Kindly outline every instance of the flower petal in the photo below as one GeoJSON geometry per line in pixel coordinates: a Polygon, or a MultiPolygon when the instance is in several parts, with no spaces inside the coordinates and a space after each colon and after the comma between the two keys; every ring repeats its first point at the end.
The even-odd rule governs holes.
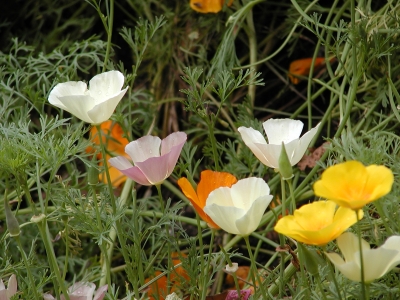
{"type": "MultiPolygon", "coordinates": [[[[316,134],[321,123],[318,123],[316,126],[304,134],[296,145],[295,149],[293,152],[292,156],[289,156],[291,162],[292,166],[297,164],[301,159],[304,155],[311,141],[314,137],[316,134]]],[[[289,151],[288,154],[289,155],[289,151]]]]}
{"type": "Polygon", "coordinates": [[[291,141],[299,138],[303,128],[303,122],[298,120],[286,119],[270,119],[262,123],[267,136],[269,144],[281,145],[283,141],[285,144],[291,141]]]}
{"type": "MultiPolygon", "coordinates": [[[[246,210],[246,211],[252,207],[254,201],[263,196],[269,195],[270,191],[268,184],[261,178],[251,177],[240,180],[230,188],[233,206],[246,210]]],[[[272,199],[272,196],[271,199],[266,203],[267,207],[272,199]]],[[[261,212],[264,213],[265,209],[261,212]]]]}
{"type": "Polygon", "coordinates": [[[166,178],[170,176],[174,168],[175,164],[174,163],[171,169],[170,158],[174,153],[171,152],[163,156],[149,158],[143,162],[136,162],[135,164],[141,171],[145,175],[147,179],[152,185],[161,184],[166,178]]]}
{"type": "Polygon", "coordinates": [[[67,110],[67,106],[59,100],[60,97],[73,96],[84,96],[87,91],[87,84],[81,81],[70,81],[72,82],[59,83],[53,88],[49,95],[48,99],[51,104],[62,109],[67,110]]]}
{"type": "Polygon", "coordinates": [[[370,193],[370,199],[378,199],[390,192],[394,181],[394,176],[391,170],[385,166],[379,165],[371,165],[366,167],[366,170],[368,174],[368,177],[364,193],[370,193]],[[370,189],[373,187],[372,192],[370,189]]]}
{"type": "Polygon", "coordinates": [[[236,220],[236,227],[238,230],[240,235],[245,236],[250,234],[257,229],[260,223],[262,217],[266,209],[271,201],[273,197],[272,195],[263,195],[256,199],[251,205],[248,209],[243,217],[236,220]]]}
{"type": "MultiPolygon", "coordinates": [[[[236,227],[236,220],[244,216],[245,212],[243,209],[237,208],[233,206],[221,206],[217,204],[213,203],[211,204],[207,204],[204,208],[204,210],[217,225],[224,230],[229,233],[236,234],[241,234],[240,230],[236,227]]],[[[212,192],[209,197],[209,198],[215,192],[212,192]]],[[[220,188],[216,190],[224,189],[225,188],[220,188]]]]}
{"type": "Polygon", "coordinates": [[[103,285],[105,286],[99,287],[94,296],[93,300],[102,300],[104,297],[107,291],[108,287],[108,285],[103,285]]]}
{"type": "Polygon", "coordinates": [[[10,298],[17,293],[17,282],[16,275],[14,274],[12,274],[9,279],[7,289],[7,296],[10,298]]]}
{"type": "MultiPolygon", "coordinates": [[[[69,112],[85,122],[89,123],[93,123],[93,120],[89,117],[88,112],[93,108],[95,104],[95,100],[88,95],[71,95],[69,96],[57,97],[62,106],[58,106],[69,112]],[[61,107],[64,106],[65,108],[61,107]]],[[[54,105],[57,106],[59,105],[54,105]]]]}
{"type": "Polygon", "coordinates": [[[123,97],[126,92],[128,88],[127,86],[125,89],[121,91],[117,94],[107,99],[100,103],[98,103],[97,98],[96,101],[98,104],[93,107],[92,109],[87,111],[88,116],[89,116],[92,121],[92,124],[99,124],[109,119],[114,112],[115,109],[123,97]]]}
{"type": "Polygon", "coordinates": [[[244,142],[250,149],[253,153],[263,164],[268,166],[271,167],[274,163],[274,161],[270,162],[269,159],[266,158],[265,154],[269,152],[264,152],[260,149],[260,145],[265,146],[267,146],[265,139],[260,132],[252,128],[243,127],[239,127],[238,130],[244,142]]]}
{"type": "Polygon", "coordinates": [[[97,104],[101,103],[123,92],[121,98],[126,93],[127,88],[122,91],[121,90],[124,83],[124,76],[121,72],[113,70],[115,71],[110,71],[99,74],[93,77],[89,82],[89,92],[91,97],[95,99],[96,103],[97,104]]]}
{"type": "Polygon", "coordinates": [[[161,155],[167,154],[168,153],[172,151],[174,147],[181,145],[183,146],[187,139],[187,137],[186,133],[182,132],[174,132],[169,135],[164,139],[162,140],[161,145],[161,155]]]}
{"type": "Polygon", "coordinates": [[[355,281],[360,281],[360,267],[353,261],[349,262],[345,262],[337,253],[324,253],[338,269],[341,272],[349,279],[355,281]]]}
{"type": "Polygon", "coordinates": [[[126,147],[125,150],[131,158],[134,163],[143,162],[152,157],[160,157],[160,151],[161,139],[156,136],[147,135],[129,143],[126,147]]]}
{"type": "Polygon", "coordinates": [[[116,168],[125,175],[127,176],[136,182],[143,185],[152,185],[147,178],[143,173],[138,167],[132,165],[125,157],[120,156],[116,157],[115,157],[108,160],[109,164],[116,168]]]}

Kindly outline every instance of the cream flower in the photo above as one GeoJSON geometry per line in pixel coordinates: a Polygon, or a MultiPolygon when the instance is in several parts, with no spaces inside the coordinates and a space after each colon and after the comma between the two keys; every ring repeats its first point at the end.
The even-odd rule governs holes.
{"type": "MultiPolygon", "coordinates": [[[[67,292],[70,299],[71,300],[101,300],[104,298],[108,288],[108,284],[101,287],[95,292],[96,285],[94,283],[84,282],[77,282],[68,288],[67,292]]],[[[53,300],[55,299],[52,295],[48,294],[44,294],[43,296],[44,300],[53,300]]],[[[64,300],[65,299],[64,295],[61,295],[60,299],[64,300]]]]}
{"type": "Polygon", "coordinates": [[[129,160],[122,156],[114,157],[109,160],[110,165],[118,169],[127,176],[138,183],[144,185],[154,185],[161,184],[173,171],[181,152],[183,146],[187,139],[186,133],[182,132],[176,132],[171,134],[162,140],[158,137],[148,135],[130,143],[125,147],[125,151],[130,157],[135,165],[134,167],[129,160]]]}
{"type": "MultiPolygon", "coordinates": [[[[365,282],[369,283],[370,282],[381,277],[387,273],[400,263],[400,236],[390,236],[381,247],[374,249],[370,249],[370,245],[366,241],[362,239],[362,246],[364,266],[364,274],[365,282]]],[[[344,259],[336,253],[325,253],[326,255],[331,261],[343,274],[345,276],[351,280],[359,282],[361,281],[361,271],[359,247],[358,237],[350,232],[346,232],[337,238],[337,244],[343,255],[344,259]]]]}
{"type": "Polygon", "coordinates": [[[245,143],[259,160],[268,167],[279,169],[279,164],[278,160],[282,150],[282,142],[284,143],[288,157],[292,166],[298,163],[303,156],[309,144],[315,135],[317,131],[319,124],[315,127],[306,133],[300,138],[303,127],[303,123],[299,120],[285,119],[270,119],[262,123],[268,139],[268,144],[260,132],[252,128],[243,127],[239,127],[238,130],[242,138],[245,143]]]}
{"type": "Polygon", "coordinates": [[[253,177],[240,180],[230,187],[224,187],[218,188],[210,193],[206,201],[206,205],[203,210],[216,224],[224,230],[230,233],[246,236],[256,230],[265,211],[272,199],[272,195],[268,194],[270,190],[268,185],[263,179],[253,177]]]}
{"type": "Polygon", "coordinates": [[[86,83],[80,81],[76,82],[74,81],[57,84],[50,93],[48,100],[53,105],[69,112],[85,122],[92,124],[99,124],[109,119],[113,113],[116,107],[126,92],[128,88],[121,90],[124,83],[124,77],[122,73],[118,71],[110,71],[94,76],[90,81],[88,90],[86,83]]]}
{"type": "Polygon", "coordinates": [[[8,281],[8,284],[7,289],[5,286],[2,280],[1,278],[0,280],[0,299],[4,300],[8,300],[17,293],[17,284],[16,275],[12,274],[14,275],[11,275],[8,281]]]}

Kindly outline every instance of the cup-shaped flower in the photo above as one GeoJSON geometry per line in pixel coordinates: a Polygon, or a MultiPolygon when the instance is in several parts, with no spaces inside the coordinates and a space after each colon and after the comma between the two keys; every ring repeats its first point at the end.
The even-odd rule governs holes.
{"type": "MultiPolygon", "coordinates": [[[[70,300],[101,300],[104,298],[108,288],[108,284],[101,287],[95,292],[96,285],[94,283],[84,282],[77,282],[68,288],[67,292],[70,300]]],[[[52,295],[48,294],[43,295],[44,300],[53,300],[55,299],[52,295]]],[[[60,296],[61,300],[65,300],[64,294],[60,296]]]]}
{"type": "Polygon", "coordinates": [[[116,107],[126,92],[128,88],[121,90],[124,83],[124,77],[122,73],[118,71],[110,71],[94,76],[90,81],[88,90],[87,84],[81,81],[76,82],[74,81],[57,84],[50,93],[48,100],[53,105],[69,112],[82,120],[91,124],[99,124],[109,119],[113,113],[116,107]]]}
{"type": "Polygon", "coordinates": [[[197,193],[194,189],[190,183],[186,178],[180,178],[177,182],[182,191],[192,204],[196,211],[199,215],[210,227],[216,229],[220,227],[203,211],[204,206],[205,208],[207,198],[212,191],[220,187],[230,187],[237,182],[236,177],[231,174],[224,172],[218,172],[209,170],[205,170],[201,172],[200,182],[197,186],[197,193]]]}
{"type": "Polygon", "coordinates": [[[315,135],[317,131],[319,124],[315,127],[306,133],[300,138],[303,127],[303,123],[299,120],[285,119],[270,119],[262,123],[268,139],[268,144],[260,132],[252,128],[243,127],[239,127],[238,130],[244,142],[261,162],[268,167],[279,169],[279,159],[282,149],[282,143],[284,143],[290,163],[293,166],[298,163],[303,156],[309,144],[315,135]]]}
{"type": "MultiPolygon", "coordinates": [[[[368,242],[362,239],[361,244],[364,267],[364,279],[367,284],[383,276],[400,263],[400,236],[390,236],[381,247],[374,249],[370,249],[368,242]]],[[[350,232],[346,232],[337,238],[337,244],[344,257],[344,260],[338,253],[325,253],[326,255],[344,276],[353,281],[361,282],[361,269],[359,247],[359,241],[357,236],[350,232]]]]}
{"type": "Polygon", "coordinates": [[[388,168],[384,166],[372,165],[365,167],[361,162],[355,161],[350,161],[338,164],[328,168],[323,172],[320,180],[316,181],[313,187],[315,195],[335,201],[338,205],[356,210],[371,202],[376,200],[390,192],[394,179],[392,171],[388,168]]]}
{"type": "Polygon", "coordinates": [[[4,300],[8,300],[17,293],[17,282],[16,275],[14,274],[12,275],[11,275],[8,281],[8,284],[7,289],[5,286],[2,280],[1,278],[0,280],[0,299],[4,300]]]}
{"type": "MultiPolygon", "coordinates": [[[[300,208],[295,210],[293,215],[289,215],[285,216],[279,220],[274,228],[277,232],[309,245],[325,245],[336,238],[351,226],[357,222],[357,217],[353,210],[343,207],[336,209],[337,207],[336,203],[332,201],[318,201],[304,205],[300,208]]],[[[358,213],[359,220],[363,217],[363,212],[361,209],[358,213]]]]}
{"type": "Polygon", "coordinates": [[[263,179],[252,177],[240,180],[230,187],[224,187],[218,188],[210,193],[206,201],[206,205],[203,210],[220,228],[230,233],[243,236],[247,236],[256,230],[267,207],[272,199],[272,195],[269,194],[270,190],[268,185],[263,179]]]}
{"type": "Polygon", "coordinates": [[[110,159],[109,163],[131,179],[142,185],[157,185],[162,183],[173,171],[181,152],[183,146],[186,141],[187,137],[186,133],[182,132],[176,132],[171,134],[162,140],[158,137],[148,135],[131,142],[125,147],[125,152],[129,155],[133,162],[134,166],[130,163],[128,159],[122,156],[115,157],[110,159]]]}
{"type": "MultiPolygon", "coordinates": [[[[222,10],[223,7],[226,2],[226,0],[190,0],[190,7],[194,10],[201,13],[217,13],[222,10]]],[[[233,1],[234,0],[228,0],[230,1],[227,3],[227,7],[228,6],[232,5],[233,1]]]]}

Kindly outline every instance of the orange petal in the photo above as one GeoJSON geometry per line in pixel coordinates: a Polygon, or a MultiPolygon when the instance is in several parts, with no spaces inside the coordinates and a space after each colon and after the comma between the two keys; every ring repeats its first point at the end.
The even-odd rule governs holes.
{"type": "MultiPolygon", "coordinates": [[[[297,85],[300,81],[300,79],[296,76],[307,76],[309,73],[313,59],[314,58],[305,58],[303,59],[295,60],[290,64],[288,76],[292,83],[297,85]]],[[[325,58],[321,57],[317,57],[315,60],[314,66],[314,70],[317,69],[322,66],[325,62],[325,58]]]]}
{"type": "MultiPolygon", "coordinates": [[[[167,294],[167,278],[165,275],[160,278],[151,284],[148,288],[148,299],[151,300],[157,299],[161,300],[165,300],[164,296],[168,295],[167,294]]],[[[157,271],[156,271],[153,277],[145,279],[145,283],[149,282],[151,279],[161,274],[163,272],[157,271]]]]}
{"type": "MultiPolygon", "coordinates": [[[[222,10],[223,7],[225,3],[225,0],[191,0],[190,3],[190,7],[194,10],[201,13],[217,13],[222,10]]],[[[229,7],[233,2],[233,0],[230,0],[227,4],[229,7]]]]}

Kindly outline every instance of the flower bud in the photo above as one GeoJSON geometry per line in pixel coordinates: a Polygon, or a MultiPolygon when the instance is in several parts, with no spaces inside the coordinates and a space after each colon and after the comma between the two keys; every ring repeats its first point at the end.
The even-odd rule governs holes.
{"type": "Polygon", "coordinates": [[[299,252],[299,257],[301,261],[302,261],[306,268],[309,273],[314,276],[314,275],[318,274],[319,270],[318,269],[318,254],[313,251],[308,249],[300,243],[297,244],[297,245],[299,252]]]}
{"type": "Polygon", "coordinates": [[[4,206],[6,218],[6,222],[7,226],[9,232],[12,237],[21,235],[20,234],[20,229],[19,224],[16,218],[12,212],[9,206],[9,204],[7,198],[7,190],[4,199],[4,206]]]}
{"type": "Polygon", "coordinates": [[[288,180],[292,178],[294,176],[293,173],[292,167],[285,148],[284,142],[282,142],[282,147],[278,162],[279,164],[279,171],[281,175],[284,180],[288,180]]]}
{"type": "Polygon", "coordinates": [[[99,172],[97,167],[95,166],[90,166],[88,172],[88,184],[91,185],[97,185],[99,181],[99,172]]]}

